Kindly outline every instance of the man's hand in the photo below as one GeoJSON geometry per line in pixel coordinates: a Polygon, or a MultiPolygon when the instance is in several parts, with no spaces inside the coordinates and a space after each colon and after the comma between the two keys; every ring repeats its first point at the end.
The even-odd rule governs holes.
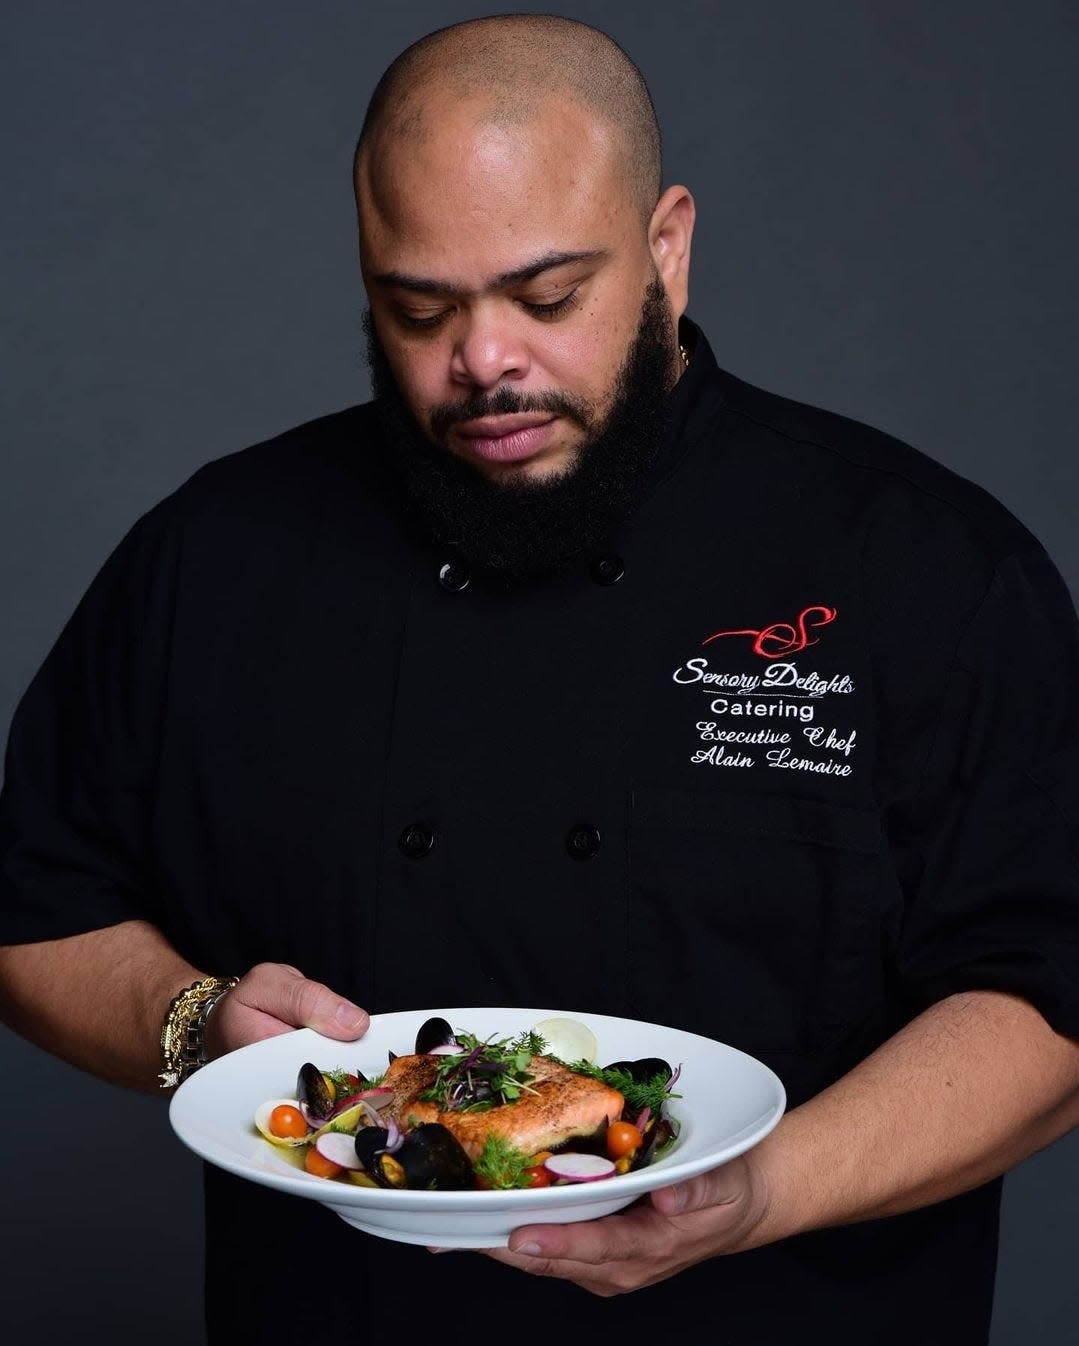
{"type": "Polygon", "coordinates": [[[575,1224],[529,1226],[514,1231],[509,1248],[489,1250],[487,1256],[532,1274],[566,1279],[599,1296],[609,1297],[659,1282],[706,1258],[752,1246],[752,1236],[767,1212],[769,1197],[765,1178],[747,1155],[680,1185],[663,1188],[623,1212],[594,1221],[575,1224]]]}
{"type": "Polygon", "coordinates": [[[362,1036],[369,1026],[369,1016],[364,1010],[333,992],[323,984],[309,980],[293,966],[275,963],[264,963],[255,966],[243,976],[235,987],[224,995],[211,1014],[207,1026],[207,1046],[210,1057],[215,1058],[245,1045],[301,1027],[311,1027],[328,1037],[350,1042],[362,1036]]]}
{"type": "Polygon", "coordinates": [[[743,1251],[811,1230],[900,1214],[948,1198],[988,1182],[1079,1124],[1079,1041],[1055,1032],[1029,1002],[1000,991],[957,992],[927,1009],[841,1079],[789,1113],[769,1135],[745,1155],[686,1184],[654,1192],[650,1201],[599,1221],[567,1226],[531,1226],[514,1231],[508,1250],[491,1250],[490,1257],[534,1274],[562,1277],[602,1296],[623,1293],[666,1278],[716,1254],[743,1251]]]}

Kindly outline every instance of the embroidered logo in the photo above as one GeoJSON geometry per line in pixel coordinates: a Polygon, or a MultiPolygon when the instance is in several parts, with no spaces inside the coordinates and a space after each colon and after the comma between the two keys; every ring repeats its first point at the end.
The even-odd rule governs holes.
{"type": "Polygon", "coordinates": [[[820,642],[809,634],[809,630],[827,625],[837,619],[837,609],[820,605],[805,607],[799,614],[794,625],[784,622],[778,622],[759,630],[753,629],[728,630],[715,632],[703,641],[703,646],[721,638],[736,636],[753,637],[752,649],[754,653],[766,659],[778,659],[801,651],[820,642]]]}

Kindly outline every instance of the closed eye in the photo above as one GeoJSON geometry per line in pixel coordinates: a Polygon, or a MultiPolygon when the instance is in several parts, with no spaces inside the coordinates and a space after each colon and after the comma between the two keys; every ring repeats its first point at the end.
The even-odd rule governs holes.
{"type": "MultiPolygon", "coordinates": [[[[522,299],[518,301],[529,314],[542,320],[549,321],[577,306],[579,299],[579,285],[560,299],[549,303],[540,303],[522,299]]],[[[432,330],[441,325],[452,312],[451,308],[430,315],[420,316],[399,311],[398,316],[405,326],[414,330],[432,330]]]]}
{"type": "Polygon", "coordinates": [[[562,298],[551,303],[536,303],[524,300],[520,301],[527,311],[534,316],[545,319],[551,319],[576,306],[578,300],[579,286],[575,288],[562,298]]]}

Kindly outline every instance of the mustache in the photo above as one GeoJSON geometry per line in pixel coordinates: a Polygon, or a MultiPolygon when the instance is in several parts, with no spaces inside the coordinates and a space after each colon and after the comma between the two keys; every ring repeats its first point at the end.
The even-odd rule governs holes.
{"type": "Polygon", "coordinates": [[[443,435],[456,423],[492,416],[525,413],[563,416],[575,422],[583,429],[588,430],[592,422],[591,408],[585,401],[554,391],[519,393],[503,384],[490,393],[475,392],[460,402],[438,404],[429,414],[431,429],[438,435],[443,435]]]}

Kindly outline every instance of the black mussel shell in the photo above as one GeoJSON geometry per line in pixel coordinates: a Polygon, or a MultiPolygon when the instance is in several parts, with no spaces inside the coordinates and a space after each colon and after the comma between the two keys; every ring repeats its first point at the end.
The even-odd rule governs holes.
{"type": "Polygon", "coordinates": [[[468,1156],[452,1133],[438,1123],[424,1123],[410,1131],[401,1146],[393,1156],[404,1171],[408,1187],[413,1189],[468,1190],[475,1186],[475,1175],[468,1156]]]}
{"type": "Polygon", "coordinates": [[[365,1126],[360,1128],[355,1137],[355,1148],[357,1156],[364,1169],[371,1173],[375,1173],[375,1165],[376,1153],[385,1148],[389,1134],[388,1129],[374,1126],[365,1126]]]}
{"type": "Polygon", "coordinates": [[[431,1052],[434,1048],[450,1044],[457,1044],[453,1028],[444,1018],[434,1017],[425,1022],[417,1032],[415,1047],[416,1054],[425,1054],[431,1052]]]}
{"type": "Polygon", "coordinates": [[[310,1115],[317,1118],[327,1118],[334,1107],[335,1098],[322,1074],[313,1063],[305,1063],[301,1068],[299,1073],[296,1092],[298,1101],[306,1106],[310,1115]]]}
{"type": "Polygon", "coordinates": [[[677,1131],[673,1122],[665,1117],[655,1122],[646,1133],[648,1137],[646,1145],[639,1151],[632,1165],[633,1169],[642,1168],[651,1164],[655,1158],[658,1151],[662,1149],[677,1136],[677,1131]]]}
{"type": "Polygon", "coordinates": [[[605,1069],[612,1070],[618,1070],[628,1073],[636,1083],[647,1083],[657,1076],[662,1075],[665,1081],[672,1077],[673,1072],[669,1063],[661,1058],[643,1058],[635,1061],[620,1061],[612,1064],[605,1069]]]}

